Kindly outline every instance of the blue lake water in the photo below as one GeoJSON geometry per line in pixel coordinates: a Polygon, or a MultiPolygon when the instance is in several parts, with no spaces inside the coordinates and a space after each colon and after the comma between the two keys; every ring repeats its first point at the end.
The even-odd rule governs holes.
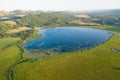
{"type": "Polygon", "coordinates": [[[57,52],[69,52],[79,50],[88,49],[100,44],[101,44],[109,39],[111,35],[106,31],[105,30],[101,30],[89,28],[73,27],[61,27],[59,28],[53,28],[43,29],[38,32],[38,34],[42,34],[42,37],[32,40],[26,42],[25,45],[24,45],[27,50],[38,50],[40,49],[45,50],[49,50],[57,52]]]}

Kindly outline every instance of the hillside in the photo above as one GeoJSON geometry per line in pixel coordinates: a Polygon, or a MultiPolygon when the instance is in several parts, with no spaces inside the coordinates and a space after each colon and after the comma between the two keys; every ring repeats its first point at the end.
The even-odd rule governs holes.
{"type": "Polygon", "coordinates": [[[8,16],[10,13],[6,11],[0,11],[0,17],[8,16]]]}

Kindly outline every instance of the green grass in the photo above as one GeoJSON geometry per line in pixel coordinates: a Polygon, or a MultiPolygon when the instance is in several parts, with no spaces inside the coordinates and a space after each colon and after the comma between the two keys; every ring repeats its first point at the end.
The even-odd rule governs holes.
{"type": "Polygon", "coordinates": [[[19,51],[19,50],[16,45],[16,42],[20,40],[19,38],[6,38],[4,39],[0,39],[0,80],[6,80],[6,78],[5,73],[8,68],[13,64],[14,64],[19,56],[18,57],[19,53],[18,55],[19,51]]]}
{"type": "Polygon", "coordinates": [[[23,63],[19,65],[16,66],[14,70],[15,75],[14,79],[17,80],[120,80],[120,55],[112,51],[113,48],[116,48],[120,49],[120,35],[115,34],[107,43],[106,41],[106,43],[96,47],[89,50],[83,51],[84,52],[67,53],[65,54],[52,57],[46,57],[33,62],[32,61],[30,62],[23,63]]]}
{"type": "MultiPolygon", "coordinates": [[[[16,64],[16,63],[16,61],[20,61],[17,59],[23,60],[27,58],[25,57],[22,59],[20,59],[21,53],[20,49],[17,47],[18,43],[17,42],[21,39],[17,38],[8,38],[0,39],[0,80],[9,80],[14,78],[14,80],[120,80],[120,54],[115,53],[111,50],[114,48],[120,49],[120,27],[106,26],[91,26],[89,27],[95,28],[108,30],[112,31],[116,31],[117,33],[108,41],[106,43],[96,47],[89,50],[85,50],[81,52],[68,53],[56,56],[50,57],[46,57],[40,58],[35,61],[30,60],[27,62],[19,63],[21,64],[16,64]],[[16,65],[12,68],[12,69],[14,76],[15,77],[7,79],[5,73],[10,67],[10,66],[14,65],[15,63],[16,65]]],[[[34,34],[27,38],[27,40],[31,39],[35,37],[36,39],[37,35],[34,34]]],[[[9,73],[8,75],[10,75],[9,73]]]]}
{"type": "Polygon", "coordinates": [[[3,49],[3,48],[13,44],[20,39],[18,38],[2,38],[4,39],[0,39],[0,50],[3,49]]]}

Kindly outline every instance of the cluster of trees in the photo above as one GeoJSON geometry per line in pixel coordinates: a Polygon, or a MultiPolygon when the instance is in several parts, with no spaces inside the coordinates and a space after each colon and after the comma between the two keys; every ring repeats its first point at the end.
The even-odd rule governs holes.
{"type": "Polygon", "coordinates": [[[18,37],[22,39],[23,40],[25,40],[29,37],[35,33],[36,34],[34,29],[30,29],[32,30],[28,30],[16,33],[8,35],[11,37],[18,37]]]}
{"type": "Polygon", "coordinates": [[[91,16],[92,20],[97,23],[99,23],[105,25],[109,25],[120,26],[120,10],[116,10],[118,11],[110,11],[106,12],[108,11],[104,12],[96,12],[90,13],[87,15],[91,16]]]}
{"type": "Polygon", "coordinates": [[[19,25],[23,26],[34,27],[40,27],[47,26],[45,27],[50,26],[61,26],[72,25],[70,22],[76,19],[75,18],[75,17],[71,15],[67,14],[60,13],[56,12],[52,13],[43,13],[37,14],[31,15],[33,14],[29,15],[28,15],[20,19],[17,19],[16,21],[19,25]]]}
{"type": "Polygon", "coordinates": [[[19,26],[17,25],[13,25],[15,26],[7,24],[6,24],[2,22],[0,22],[0,38],[7,37],[8,35],[7,31],[13,29],[17,28],[19,26]]]}
{"type": "MultiPolygon", "coordinates": [[[[29,14],[25,16],[14,20],[17,24],[13,26],[12,26],[8,24],[3,24],[5,23],[0,22],[0,37],[3,37],[9,35],[5,32],[11,29],[14,29],[20,26],[20,27],[23,26],[32,27],[30,28],[37,27],[52,27],[63,26],[67,26],[78,25],[80,24],[72,23],[72,22],[76,20],[80,20],[84,22],[91,22],[91,21],[90,19],[80,18],[76,17],[72,14],[57,12],[50,12],[52,13],[48,12],[50,13],[45,13],[33,14],[29,14]]],[[[17,32],[17,35],[21,35],[25,33],[19,34],[17,32]]],[[[18,12],[19,14],[19,11],[18,12]]]]}
{"type": "Polygon", "coordinates": [[[0,38],[1,38],[8,35],[6,32],[8,30],[12,28],[10,25],[2,23],[0,23],[0,38]]]}
{"type": "Polygon", "coordinates": [[[23,31],[17,33],[9,34],[10,37],[16,37],[14,38],[18,37],[22,39],[23,41],[29,39],[31,39],[42,36],[38,34],[36,34],[36,30],[35,29],[32,29],[23,31]]]}
{"type": "MultiPolygon", "coordinates": [[[[96,12],[90,13],[85,13],[91,17],[92,18],[85,18],[75,17],[74,14],[71,14],[59,12],[53,12],[49,13],[51,12],[46,13],[44,12],[45,13],[33,14],[28,14],[25,16],[20,18],[14,19],[17,24],[13,26],[9,25],[10,24],[5,24],[1,22],[0,23],[0,38],[6,36],[7,36],[9,35],[5,32],[11,29],[14,29],[20,26],[20,27],[23,26],[32,27],[30,28],[37,27],[50,27],[65,26],[79,25],[81,24],[73,23],[73,22],[77,20],[79,21],[79,20],[86,23],[93,22],[102,24],[106,24],[109,25],[107,24],[113,25],[111,24],[120,25],[120,14],[116,14],[108,13],[110,14],[102,13],[94,13],[96,12]]],[[[21,35],[21,36],[25,34],[23,33],[27,33],[25,32],[21,33],[23,34],[17,33],[16,36],[21,35]]],[[[20,11],[16,11],[16,15],[18,13],[20,13],[20,11]]]]}

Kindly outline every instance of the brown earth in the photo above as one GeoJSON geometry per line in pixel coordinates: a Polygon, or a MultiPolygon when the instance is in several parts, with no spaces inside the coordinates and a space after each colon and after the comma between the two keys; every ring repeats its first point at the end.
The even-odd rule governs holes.
{"type": "Polygon", "coordinates": [[[8,30],[7,34],[8,33],[17,33],[23,31],[33,29],[28,27],[23,26],[25,27],[20,27],[16,29],[8,30]]]}
{"type": "Polygon", "coordinates": [[[3,23],[8,24],[13,26],[17,24],[16,23],[15,21],[3,21],[3,23]]]}

